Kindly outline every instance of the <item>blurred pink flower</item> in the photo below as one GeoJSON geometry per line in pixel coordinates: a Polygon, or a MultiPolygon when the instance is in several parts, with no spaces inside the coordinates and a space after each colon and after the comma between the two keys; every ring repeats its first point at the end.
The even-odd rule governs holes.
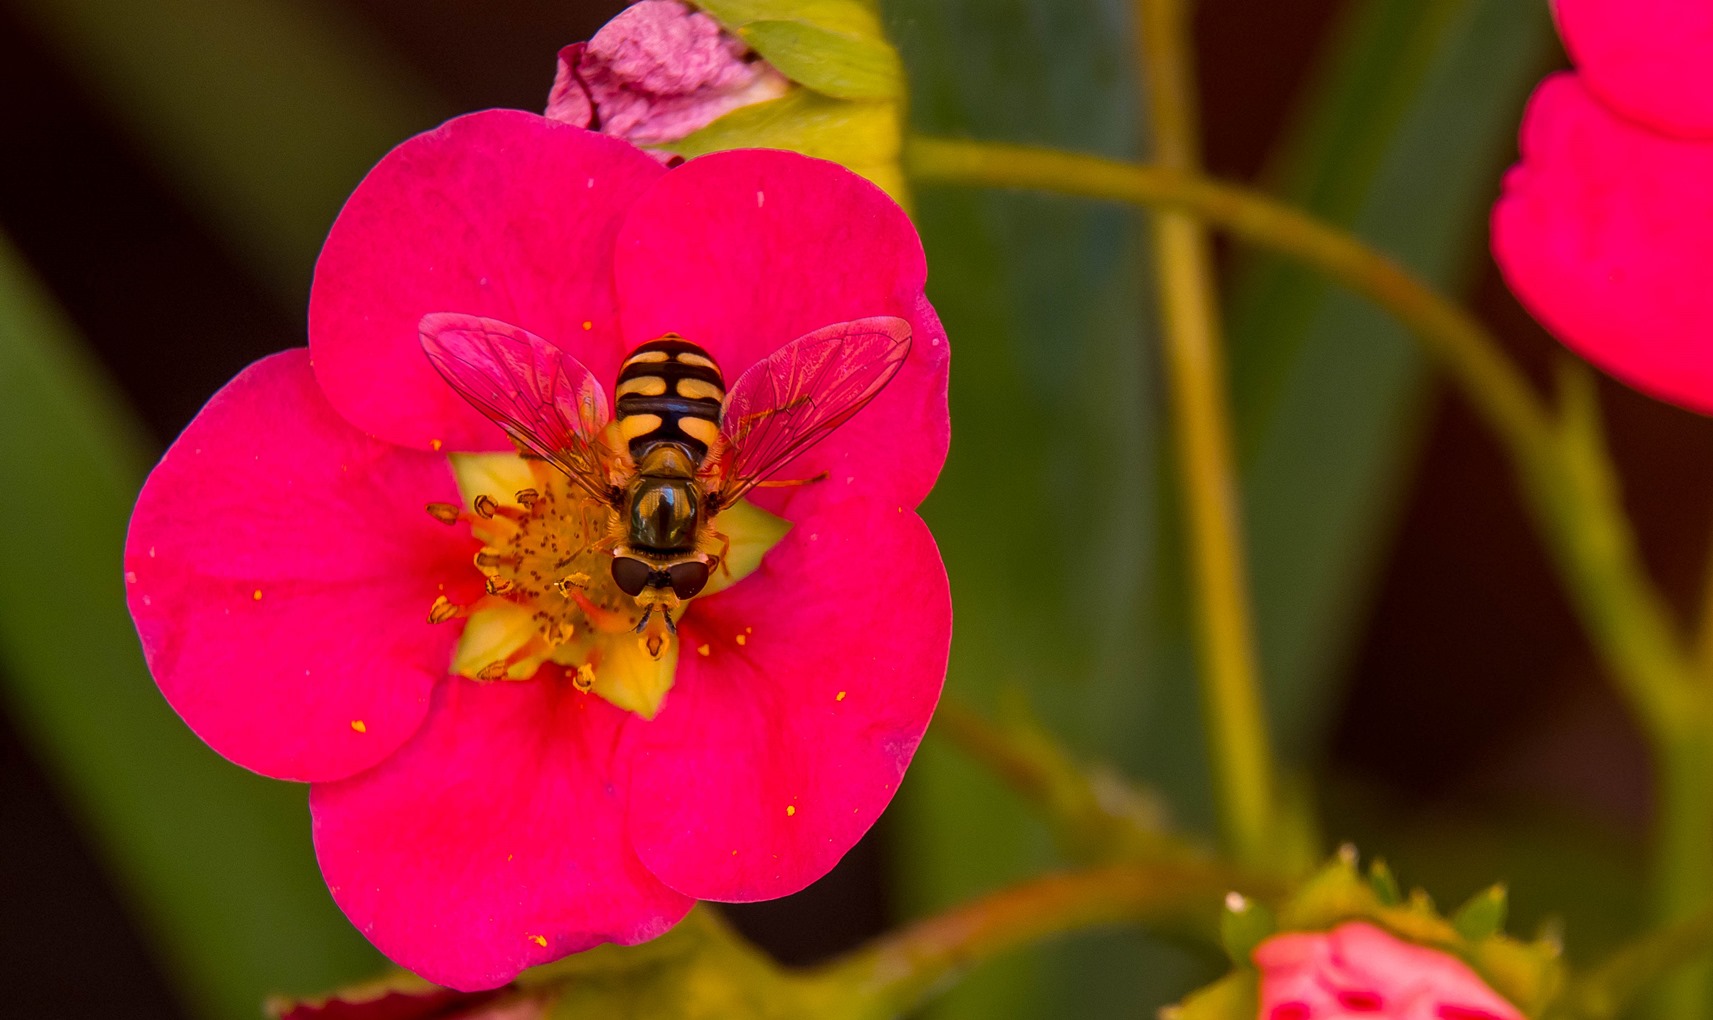
{"type": "Polygon", "coordinates": [[[1327,932],[1293,932],[1270,937],[1253,951],[1253,959],[1260,972],[1260,1008],[1257,1020],[1524,1020],[1521,1012],[1490,989],[1466,964],[1443,952],[1406,942],[1368,923],[1353,920],[1327,932]]]}
{"type": "Polygon", "coordinates": [[[1557,0],[1557,18],[1579,70],[1552,76],[1538,87],[1524,115],[1520,138],[1521,162],[1508,173],[1492,218],[1493,252],[1509,285],[1531,312],[1566,345],[1610,374],[1651,395],[1703,413],[1713,413],[1713,261],[1713,75],[1713,8],[1697,0],[1557,0]]]}
{"type": "Polygon", "coordinates": [[[569,45],[560,52],[558,69],[546,113],[548,117],[620,137],[639,145],[661,145],[682,139],[734,109],[782,96],[789,82],[714,19],[680,0],[640,0],[602,27],[589,42],[569,45]]]}
{"type": "Polygon", "coordinates": [[[159,688],[192,729],[223,756],[267,776],[309,782],[316,854],[337,904],[386,955],[429,979],[464,991],[498,987],[523,969],[603,942],[636,943],[667,931],[698,898],[749,901],[791,893],[826,873],[873,823],[894,793],[937,701],[949,649],[950,594],[936,545],[914,509],[935,482],[947,449],[947,342],[924,293],[924,254],[907,216],[878,189],[838,166],[786,152],[751,150],[710,155],[669,170],[627,143],[518,110],[465,115],[399,146],[366,177],[338,216],[317,265],[309,312],[310,346],[259,360],[214,396],[149,477],[132,518],[125,556],[130,607],[159,688]],[[482,682],[453,671],[466,620],[426,621],[431,605],[494,602],[471,558],[482,543],[424,512],[425,503],[467,504],[447,454],[515,448],[431,369],[417,337],[423,316],[445,310],[513,322],[571,352],[610,388],[629,349],[672,330],[704,346],[732,378],[786,342],[826,324],[879,314],[907,319],[916,338],[904,367],[873,403],[792,466],[825,483],[756,492],[753,500],[794,525],[747,578],[686,607],[671,692],[651,721],[581,689],[569,669],[547,662],[523,680],[482,682]]]}

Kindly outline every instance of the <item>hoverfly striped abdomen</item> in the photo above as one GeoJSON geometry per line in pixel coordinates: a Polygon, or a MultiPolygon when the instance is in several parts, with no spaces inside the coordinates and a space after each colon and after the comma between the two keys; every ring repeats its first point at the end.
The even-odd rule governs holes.
{"type": "Polygon", "coordinates": [[[663,443],[682,447],[700,464],[719,435],[721,410],[726,394],[722,373],[709,354],[701,347],[672,333],[637,347],[622,365],[616,388],[616,418],[633,460],[642,465],[651,449],[663,443]]]}

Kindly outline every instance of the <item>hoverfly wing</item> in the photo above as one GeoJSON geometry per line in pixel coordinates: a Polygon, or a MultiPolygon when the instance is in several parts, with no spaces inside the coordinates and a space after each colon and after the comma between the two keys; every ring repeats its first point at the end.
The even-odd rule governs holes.
{"type": "Polygon", "coordinates": [[[722,411],[721,432],[728,451],[718,492],[719,505],[728,506],[842,425],[869,403],[893,379],[907,358],[911,344],[911,328],[905,320],[894,317],[872,317],[826,327],[792,341],[744,372],[731,387],[722,411]]]}
{"type": "Polygon", "coordinates": [[[436,313],[425,316],[420,325],[421,344],[432,365],[453,389],[501,428],[521,446],[553,464],[596,499],[610,501],[612,488],[599,435],[611,416],[603,388],[588,369],[569,354],[528,331],[497,320],[452,313],[436,313]]]}

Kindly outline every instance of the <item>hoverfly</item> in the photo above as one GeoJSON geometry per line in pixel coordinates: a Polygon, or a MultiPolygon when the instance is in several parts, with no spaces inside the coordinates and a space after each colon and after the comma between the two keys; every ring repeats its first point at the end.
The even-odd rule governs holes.
{"type": "Polygon", "coordinates": [[[641,634],[656,611],[674,633],[673,610],[701,591],[722,562],[728,541],[717,529],[718,515],[758,485],[800,483],[771,481],[777,473],[860,411],[894,378],[908,356],[912,337],[906,320],[880,316],[828,326],[792,341],[744,371],[730,388],[709,351],[673,333],[642,344],[624,358],[615,387],[616,416],[598,379],[573,356],[526,331],[492,319],[436,313],[422,320],[421,341],[430,361],[452,388],[508,434],[526,454],[544,459],[611,514],[608,534],[597,543],[611,550],[611,581],[644,610],[635,630],[641,634]]]}

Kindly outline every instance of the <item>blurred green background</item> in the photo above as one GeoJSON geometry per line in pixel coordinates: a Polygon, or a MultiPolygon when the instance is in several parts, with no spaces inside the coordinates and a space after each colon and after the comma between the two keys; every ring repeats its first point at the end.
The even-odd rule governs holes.
{"type": "MultiPolygon", "coordinates": [[[[21,1017],[249,1018],[266,992],[311,992],[373,972],[381,961],[334,909],[313,866],[303,788],[254,778],[218,759],[177,722],[146,676],[123,605],[118,557],[131,501],[150,461],[214,390],[256,356],[300,343],[312,260],[341,201],[375,159],[401,139],[469,108],[542,106],[560,44],[586,37],[623,5],[615,0],[489,0],[481,5],[374,0],[0,0],[0,37],[15,41],[0,77],[0,519],[12,530],[0,543],[0,933],[0,985],[21,1017]]],[[[1451,904],[1498,878],[1510,881],[1517,929],[1561,917],[1572,957],[1592,954],[1633,929],[1647,782],[1641,746],[1604,688],[1519,512],[1495,448],[1384,316],[1289,266],[1221,247],[1244,509],[1272,724],[1292,777],[1318,789],[1326,845],[1351,838],[1451,904]]],[[[1183,826],[1205,831],[1211,819],[1156,360],[1150,267],[1139,216],[1077,199],[930,188],[916,194],[935,301],[954,344],[952,458],[925,511],[948,561],[957,613],[949,693],[982,709],[1021,696],[1082,756],[1111,763],[1159,789],[1183,826]]],[[[1484,220],[1531,84],[1561,61],[1543,2],[1525,0],[1201,0],[1196,25],[1207,164],[1214,174],[1263,186],[1348,227],[1472,302],[1535,370],[1552,345],[1507,298],[1486,256],[1484,220]]],[[[1145,157],[1128,5],[1118,0],[895,0],[884,7],[912,79],[911,124],[921,131],[1145,157]]],[[[1048,831],[1004,788],[931,731],[895,809],[831,877],[795,898],[733,911],[739,925],[784,960],[819,960],[884,928],[1058,862],[1048,831]]],[[[976,973],[934,1008],[945,1017],[1137,1017],[1215,973],[1217,961],[1131,932],[1082,936],[976,973]]],[[[1709,423],[1607,387],[1614,442],[1650,563],[1674,596],[1691,595],[1713,493],[1686,468],[1713,455],[1709,423]]]]}

